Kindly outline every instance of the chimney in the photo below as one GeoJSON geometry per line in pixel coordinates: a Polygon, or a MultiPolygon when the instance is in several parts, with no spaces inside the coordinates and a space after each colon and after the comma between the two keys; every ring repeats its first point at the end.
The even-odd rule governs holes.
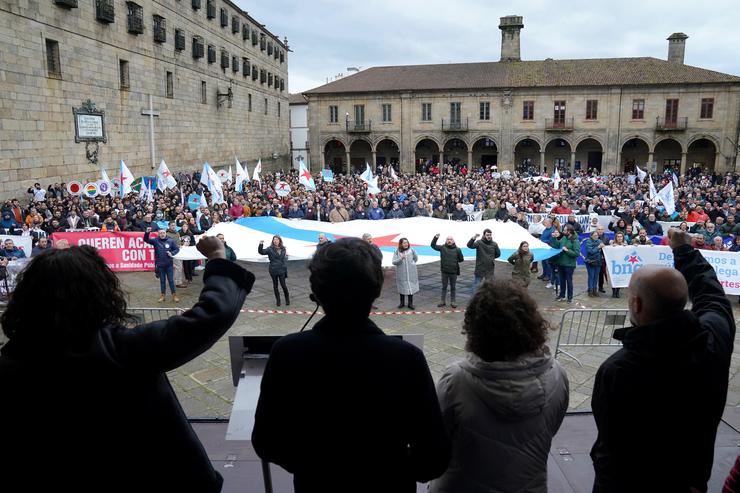
{"type": "Polygon", "coordinates": [[[668,57],[668,61],[682,64],[684,63],[685,45],[685,41],[689,36],[683,33],[674,33],[667,39],[669,42],[668,57]]]}
{"type": "Polygon", "coordinates": [[[501,57],[500,61],[521,61],[520,50],[520,31],[523,27],[523,16],[506,16],[500,18],[500,23],[499,28],[502,32],[501,49],[501,57]]]}

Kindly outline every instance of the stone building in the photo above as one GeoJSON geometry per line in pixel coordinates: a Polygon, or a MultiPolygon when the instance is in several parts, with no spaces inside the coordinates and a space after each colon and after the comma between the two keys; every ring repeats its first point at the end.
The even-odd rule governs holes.
{"type": "Polygon", "coordinates": [[[497,165],[499,169],[545,169],[551,173],[555,165],[571,169],[595,168],[604,172],[619,172],[650,163],[657,172],[669,167],[683,171],[692,166],[721,171],[735,169],[738,158],[738,124],[740,117],[740,77],[684,65],[685,34],[677,33],[670,36],[668,61],[651,58],[631,58],[522,61],[520,57],[520,31],[523,27],[522,16],[501,17],[502,45],[500,62],[430,65],[375,67],[305,92],[309,100],[309,124],[315,167],[322,165],[343,171],[364,169],[365,162],[381,164],[399,163],[403,170],[412,171],[425,162],[455,162],[497,165]]]}
{"type": "Polygon", "coordinates": [[[152,167],[164,158],[173,171],[198,169],[207,159],[214,167],[232,164],[235,156],[251,165],[261,157],[264,170],[286,168],[290,163],[288,88],[288,39],[282,41],[229,0],[0,0],[0,197],[16,195],[35,181],[46,183],[98,177],[101,164],[111,176],[122,158],[137,176],[153,174],[152,167]],[[104,113],[106,143],[77,143],[73,110],[89,99],[104,113]]]}

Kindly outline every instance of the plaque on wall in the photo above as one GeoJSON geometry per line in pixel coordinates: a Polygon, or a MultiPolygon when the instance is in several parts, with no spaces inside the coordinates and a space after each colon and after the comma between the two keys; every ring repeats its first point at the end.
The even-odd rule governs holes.
{"type": "Polygon", "coordinates": [[[97,109],[94,102],[89,100],[83,102],[81,108],[73,108],[75,128],[75,142],[106,142],[105,122],[104,111],[97,109]]]}

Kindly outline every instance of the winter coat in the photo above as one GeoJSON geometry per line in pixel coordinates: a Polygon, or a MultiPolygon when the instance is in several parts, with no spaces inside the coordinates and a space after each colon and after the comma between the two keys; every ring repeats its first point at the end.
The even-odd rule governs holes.
{"type": "Polygon", "coordinates": [[[594,240],[590,238],[588,238],[585,243],[586,255],[584,260],[586,265],[595,266],[600,266],[602,262],[602,252],[600,246],[604,243],[599,239],[594,240]]]}
{"type": "Polygon", "coordinates": [[[568,251],[561,251],[558,258],[558,265],[572,267],[576,267],[577,258],[580,254],[580,245],[576,235],[572,239],[563,234],[555,241],[556,245],[556,248],[568,247],[568,251]]]}
{"type": "Polygon", "coordinates": [[[512,278],[519,280],[523,283],[525,287],[530,284],[531,276],[530,268],[533,261],[533,255],[531,252],[527,252],[520,256],[518,251],[515,251],[508,259],[509,263],[514,266],[512,273],[512,278]]]}
{"type": "Polygon", "coordinates": [[[467,248],[476,250],[476,263],[474,273],[476,277],[481,278],[494,275],[495,263],[495,259],[501,256],[501,252],[496,242],[492,240],[490,242],[483,239],[475,240],[475,238],[471,238],[467,244],[467,248]]]}
{"type": "Polygon", "coordinates": [[[10,251],[4,248],[0,248],[0,257],[4,257],[10,259],[19,259],[26,258],[25,252],[19,248],[14,246],[10,251]]]}
{"type": "Polygon", "coordinates": [[[656,221],[652,222],[648,221],[645,225],[645,229],[646,229],[648,236],[663,235],[662,225],[656,221]]]}
{"type": "Polygon", "coordinates": [[[686,278],[692,309],[675,312],[649,325],[616,329],[613,337],[622,342],[624,346],[604,362],[596,374],[592,399],[592,408],[599,435],[591,451],[595,472],[594,492],[666,492],[689,491],[689,486],[706,492],[713,465],[717,428],[725,408],[730,365],[736,329],[731,305],[712,267],[697,250],[685,245],[673,250],[675,268],[686,278]],[[668,474],[655,474],[668,468],[668,474]],[[682,451],[675,453],[666,455],[666,451],[682,451]]]}
{"type": "Polygon", "coordinates": [[[398,250],[394,251],[392,262],[396,267],[396,283],[399,294],[406,295],[412,295],[419,291],[419,283],[416,263],[418,259],[416,252],[411,247],[403,253],[398,250]]]}
{"type": "Polygon", "coordinates": [[[230,261],[235,262],[237,259],[237,257],[234,250],[224,242],[225,254],[226,259],[230,261]]]}
{"type": "Polygon", "coordinates": [[[445,244],[441,245],[437,245],[437,237],[434,237],[431,243],[431,247],[435,250],[440,252],[440,268],[442,273],[460,275],[460,268],[459,263],[465,261],[461,249],[453,243],[452,247],[445,244]]]}
{"type": "Polygon", "coordinates": [[[258,247],[258,254],[268,256],[269,266],[268,270],[271,275],[285,275],[287,278],[287,252],[285,248],[278,249],[271,245],[265,249],[261,242],[258,247]]]}
{"type": "Polygon", "coordinates": [[[174,256],[179,252],[179,248],[171,238],[167,237],[163,240],[158,237],[150,237],[150,232],[145,232],[144,237],[144,242],[153,246],[155,254],[155,266],[158,268],[165,268],[173,266],[173,259],[167,254],[170,253],[174,256]]]}
{"type": "MultiPolygon", "coordinates": [[[[0,385],[5,405],[0,406],[0,423],[48,423],[44,425],[8,426],[3,427],[0,457],[5,492],[13,490],[12,484],[34,486],[22,490],[47,491],[102,491],[118,493],[134,491],[181,491],[211,493],[220,492],[223,481],[191,426],[165,373],[176,369],[206,351],[223,336],[235,320],[254,281],[254,275],[221,258],[207,262],[203,277],[203,286],[198,302],[186,313],[129,328],[118,325],[103,325],[86,343],[68,349],[62,344],[38,344],[35,337],[11,339],[2,348],[0,359],[0,385]],[[37,462],[27,458],[37,455],[40,442],[52,459],[44,464],[44,474],[39,474],[37,462]],[[47,363],[53,365],[55,377],[67,383],[63,385],[47,385],[41,393],[38,384],[48,378],[47,363]],[[53,423],[49,423],[49,402],[55,402],[53,423]]],[[[44,332],[42,327],[26,327],[44,332]]]]}
{"type": "Polygon", "coordinates": [[[437,389],[444,420],[453,444],[452,458],[446,472],[431,484],[431,493],[547,492],[547,461],[552,439],[562,423],[569,401],[569,385],[565,371],[546,349],[536,353],[525,354],[513,361],[486,362],[474,354],[446,369],[439,381],[437,389]]]}

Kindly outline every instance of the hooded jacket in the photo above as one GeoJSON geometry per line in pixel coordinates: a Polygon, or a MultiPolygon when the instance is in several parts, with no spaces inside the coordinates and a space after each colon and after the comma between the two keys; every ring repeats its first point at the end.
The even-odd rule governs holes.
{"type": "Polygon", "coordinates": [[[445,475],[432,482],[431,493],[464,493],[547,492],[547,461],[552,439],[562,423],[569,401],[569,386],[565,371],[546,349],[540,352],[525,354],[513,361],[486,362],[471,352],[467,359],[450,366],[440,378],[437,389],[444,420],[453,444],[452,458],[445,475]]]}
{"type": "Polygon", "coordinates": [[[475,276],[481,278],[485,277],[489,275],[493,276],[495,268],[495,259],[500,257],[501,253],[498,245],[494,240],[488,241],[483,238],[478,240],[471,238],[467,244],[467,248],[476,250],[476,263],[474,273],[475,276]]]}

